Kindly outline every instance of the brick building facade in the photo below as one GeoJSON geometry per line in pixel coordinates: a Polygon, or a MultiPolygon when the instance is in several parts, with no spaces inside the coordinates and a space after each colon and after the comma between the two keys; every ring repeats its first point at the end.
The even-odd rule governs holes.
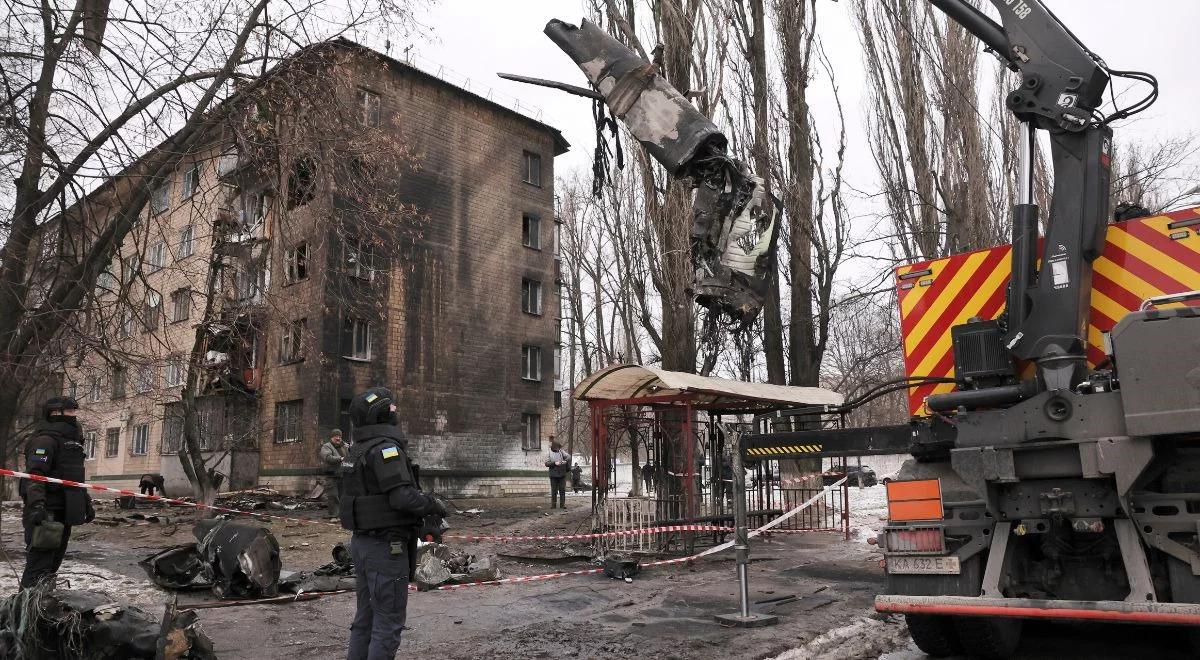
{"type": "Polygon", "coordinates": [[[157,189],[135,238],[127,242],[109,274],[102,275],[95,316],[113,331],[113,344],[129,361],[80,357],[63,371],[64,388],[82,401],[81,422],[90,445],[89,480],[130,485],[144,472],[162,472],[175,493],[188,488],[176,453],[182,438],[176,407],[188,364],[212,383],[197,404],[208,448],[221,454],[220,468],[233,488],[263,483],[288,492],[305,492],[319,473],[317,451],[333,427],[351,431],[346,411],[353,395],[372,385],[390,386],[399,398],[398,414],[428,486],[452,494],[498,495],[546,490],[542,461],[556,417],[558,309],[553,159],[568,148],[557,130],[403,63],[343,40],[319,46],[341,52],[338,75],[351,81],[349,105],[383,150],[401,144],[414,166],[393,182],[395,196],[413,210],[409,225],[382,227],[341,198],[337,184],[303,191],[299,168],[284,177],[257,170],[222,137],[204,153],[181,161],[175,176],[157,189]],[[220,287],[219,311],[205,315],[203,289],[214,252],[239,264],[220,287]],[[198,332],[206,333],[204,357],[199,366],[188,360],[198,332]],[[116,289],[108,304],[104,286],[116,289]]]}

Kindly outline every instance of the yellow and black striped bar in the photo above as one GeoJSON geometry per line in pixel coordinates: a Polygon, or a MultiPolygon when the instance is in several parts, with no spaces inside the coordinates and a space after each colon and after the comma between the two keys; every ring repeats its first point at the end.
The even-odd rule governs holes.
{"type": "Polygon", "coordinates": [[[748,435],[741,437],[741,448],[743,459],[747,461],[896,454],[908,453],[913,442],[913,426],[907,424],[903,425],[865,428],[827,429],[748,435]]]}

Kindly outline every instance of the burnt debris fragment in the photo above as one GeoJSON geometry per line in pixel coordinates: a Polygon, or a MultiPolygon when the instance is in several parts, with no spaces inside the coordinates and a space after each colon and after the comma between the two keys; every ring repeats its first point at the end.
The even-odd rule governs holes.
{"type": "Polygon", "coordinates": [[[691,235],[692,261],[694,269],[693,294],[698,303],[717,315],[747,326],[756,318],[765,300],[773,271],[778,221],[767,211],[762,181],[745,164],[727,154],[727,138],[649,63],[596,25],[586,20],[577,26],[554,19],[547,24],[544,33],[578,65],[612,112],[638,141],[674,178],[686,180],[695,189],[691,235]]]}
{"type": "Polygon", "coordinates": [[[279,543],[267,528],[251,522],[220,519],[201,520],[192,531],[198,542],[168,549],[152,555],[139,563],[156,585],[170,589],[211,588],[214,594],[223,598],[251,598],[278,596],[281,565],[279,543]]]}

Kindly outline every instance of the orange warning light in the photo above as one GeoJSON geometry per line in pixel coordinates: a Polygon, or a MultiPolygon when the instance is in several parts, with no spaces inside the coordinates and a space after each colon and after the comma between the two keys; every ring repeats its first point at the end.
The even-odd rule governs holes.
{"type": "Polygon", "coordinates": [[[886,484],[888,504],[889,521],[895,522],[943,520],[943,506],[939,479],[927,479],[929,480],[890,481],[886,484]]]}

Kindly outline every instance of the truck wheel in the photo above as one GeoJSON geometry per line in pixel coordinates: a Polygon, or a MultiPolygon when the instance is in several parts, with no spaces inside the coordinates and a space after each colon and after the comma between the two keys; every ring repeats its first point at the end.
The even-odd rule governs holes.
{"type": "Polygon", "coordinates": [[[1022,625],[1022,621],[1018,619],[972,617],[960,617],[955,620],[954,624],[964,651],[970,656],[976,658],[997,659],[1008,658],[1015,653],[1020,642],[1022,625]]]}
{"type": "Polygon", "coordinates": [[[905,618],[911,637],[920,650],[932,657],[944,657],[961,653],[963,649],[956,631],[951,619],[942,616],[930,615],[906,614],[905,618]]]}

